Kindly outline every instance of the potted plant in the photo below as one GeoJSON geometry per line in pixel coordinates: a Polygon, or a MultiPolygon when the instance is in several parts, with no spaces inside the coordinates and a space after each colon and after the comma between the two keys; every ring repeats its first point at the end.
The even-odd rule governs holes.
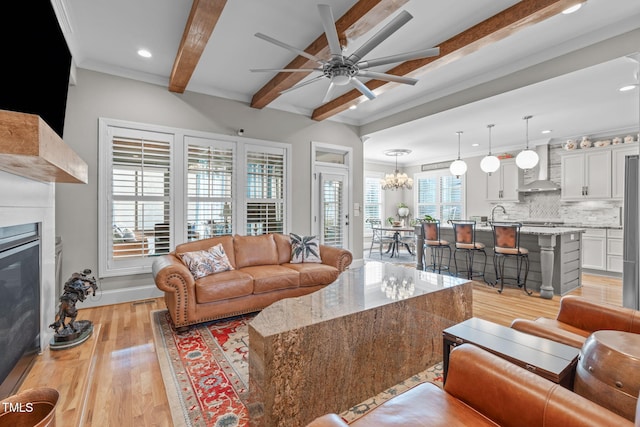
{"type": "Polygon", "coordinates": [[[400,202],[398,205],[398,216],[401,217],[407,217],[409,214],[409,209],[407,205],[403,202],[400,202]]]}

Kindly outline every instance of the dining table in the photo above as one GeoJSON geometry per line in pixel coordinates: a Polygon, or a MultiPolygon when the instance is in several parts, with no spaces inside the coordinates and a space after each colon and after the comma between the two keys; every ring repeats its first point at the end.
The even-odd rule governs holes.
{"type": "Polygon", "coordinates": [[[393,232],[393,240],[385,252],[386,253],[390,253],[390,258],[396,257],[400,257],[400,249],[403,245],[412,256],[413,254],[410,245],[406,242],[402,240],[402,233],[409,233],[414,234],[416,228],[408,226],[396,226],[390,225],[386,226],[380,225],[382,226],[374,226],[373,228],[381,232],[393,232]]]}

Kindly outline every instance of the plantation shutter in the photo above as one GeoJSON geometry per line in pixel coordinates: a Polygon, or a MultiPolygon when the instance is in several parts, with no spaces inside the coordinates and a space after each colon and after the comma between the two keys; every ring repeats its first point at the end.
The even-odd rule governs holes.
{"type": "Polygon", "coordinates": [[[169,142],[150,139],[133,139],[114,137],[112,141],[112,159],[111,188],[112,196],[110,209],[113,228],[111,243],[112,260],[129,260],[143,258],[153,254],[168,252],[170,237],[170,192],[171,148],[169,142]]]}
{"type": "Polygon", "coordinates": [[[345,230],[343,225],[344,223],[344,181],[340,175],[326,174],[321,174],[322,192],[321,196],[323,213],[322,236],[321,244],[340,248],[344,247],[344,242],[345,238],[344,234],[345,230]]]}
{"type": "Polygon", "coordinates": [[[416,218],[423,218],[426,214],[435,217],[439,217],[437,204],[438,198],[438,176],[430,176],[426,177],[422,176],[417,179],[417,202],[418,200],[416,218]]]}
{"type": "Polygon", "coordinates": [[[451,219],[460,219],[464,217],[464,180],[451,175],[448,169],[441,169],[422,173],[418,175],[416,189],[417,211],[416,218],[422,218],[427,214],[444,222],[451,219]]]}
{"type": "Polygon", "coordinates": [[[380,178],[370,177],[365,177],[364,209],[365,227],[365,236],[371,236],[372,232],[371,225],[365,220],[370,219],[379,219],[383,220],[382,215],[382,191],[380,182],[380,178]]]}
{"type": "Polygon", "coordinates": [[[285,174],[285,150],[276,148],[270,149],[266,147],[246,146],[246,199],[247,203],[246,212],[246,235],[256,235],[270,233],[284,233],[285,174]]]}
{"type": "Polygon", "coordinates": [[[234,204],[233,195],[234,181],[234,149],[232,144],[223,142],[211,141],[205,145],[201,143],[195,138],[187,138],[188,143],[187,148],[187,239],[191,241],[218,235],[230,234],[234,232],[234,218],[233,214],[234,204]]]}
{"type": "Polygon", "coordinates": [[[442,176],[440,180],[440,188],[441,212],[440,218],[453,220],[462,219],[462,198],[463,194],[462,187],[462,180],[452,175],[442,176]]]}

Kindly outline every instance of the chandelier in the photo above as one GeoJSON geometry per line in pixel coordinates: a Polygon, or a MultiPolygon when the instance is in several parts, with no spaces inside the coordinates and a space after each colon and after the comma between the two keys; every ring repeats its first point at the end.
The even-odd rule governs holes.
{"type": "Polygon", "coordinates": [[[386,174],[384,179],[381,180],[381,186],[383,190],[387,190],[392,189],[392,190],[403,189],[412,189],[413,179],[408,177],[407,173],[400,173],[398,169],[397,158],[404,155],[411,153],[411,150],[403,149],[391,149],[384,152],[385,155],[390,156],[395,156],[395,172],[392,174],[386,174]]]}
{"type": "Polygon", "coordinates": [[[384,276],[381,283],[381,290],[389,300],[401,300],[406,299],[414,295],[415,291],[415,286],[413,277],[396,277],[396,275],[384,276]]]}

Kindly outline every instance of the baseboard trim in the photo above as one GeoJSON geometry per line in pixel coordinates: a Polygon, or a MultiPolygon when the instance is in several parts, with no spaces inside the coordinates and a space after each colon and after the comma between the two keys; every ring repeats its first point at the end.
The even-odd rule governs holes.
{"type": "Polygon", "coordinates": [[[86,300],[78,304],[78,308],[87,308],[131,302],[141,300],[152,298],[162,297],[165,294],[154,285],[140,286],[123,289],[107,290],[102,292],[99,290],[95,297],[91,296],[86,300]]]}

